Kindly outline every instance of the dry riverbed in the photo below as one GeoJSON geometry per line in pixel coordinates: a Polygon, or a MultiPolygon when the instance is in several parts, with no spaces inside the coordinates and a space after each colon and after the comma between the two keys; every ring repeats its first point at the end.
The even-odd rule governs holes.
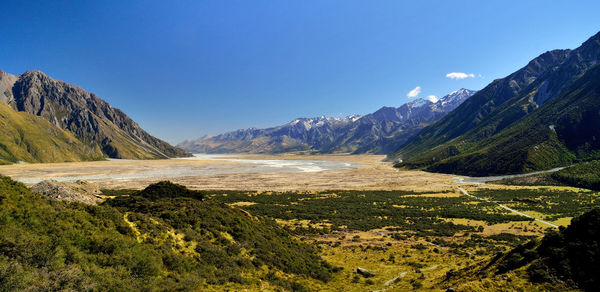
{"type": "Polygon", "coordinates": [[[200,155],[192,159],[148,160],[143,161],[125,160],[40,164],[20,164],[0,166],[0,174],[9,176],[27,184],[33,184],[45,179],[55,179],[63,181],[85,180],[93,182],[104,188],[142,188],[151,183],[163,180],[169,180],[197,189],[270,190],[316,190],[339,189],[391,189],[439,191],[451,188],[456,183],[450,175],[428,173],[420,171],[399,171],[391,167],[391,163],[382,161],[385,155],[286,155],[242,155],[236,156],[200,155]]]}

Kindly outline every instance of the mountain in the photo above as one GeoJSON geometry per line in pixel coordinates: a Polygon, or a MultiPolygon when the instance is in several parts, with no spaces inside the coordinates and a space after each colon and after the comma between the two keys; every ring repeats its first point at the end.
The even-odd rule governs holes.
{"type": "Polygon", "coordinates": [[[571,163],[576,160],[591,159],[598,156],[600,152],[598,129],[599,112],[598,101],[598,62],[600,58],[600,32],[574,50],[556,50],[544,53],[516,72],[502,79],[495,80],[441,120],[420,132],[388,157],[401,162],[397,165],[412,168],[425,168],[431,171],[472,175],[484,175],[518,173],[546,169],[571,163]]]}
{"type": "Polygon", "coordinates": [[[16,112],[7,105],[0,102],[0,164],[5,164],[16,163],[20,161],[33,162],[58,162],[71,161],[94,160],[102,159],[103,155],[99,148],[82,143],[71,133],[60,128],[39,117],[23,112],[16,112]]]}
{"type": "Polygon", "coordinates": [[[188,153],[150,135],[119,109],[114,108],[109,104],[92,93],[87,92],[80,88],[54,79],[39,71],[29,71],[17,76],[0,72],[0,100],[19,112],[24,112],[38,116],[59,128],[71,132],[82,143],[88,145],[93,148],[98,147],[104,155],[112,158],[135,159],[147,159],[189,156],[188,153]]]}
{"type": "Polygon", "coordinates": [[[277,153],[297,151],[308,151],[322,153],[375,153],[380,154],[392,151],[425,126],[438,120],[451,111],[476,92],[461,88],[438,100],[416,99],[397,108],[391,107],[384,107],[373,113],[362,116],[355,115],[344,118],[323,117],[313,118],[300,118],[281,126],[263,129],[253,128],[234,131],[218,135],[206,136],[196,140],[189,140],[185,141],[177,146],[191,152],[216,153],[277,153]]]}

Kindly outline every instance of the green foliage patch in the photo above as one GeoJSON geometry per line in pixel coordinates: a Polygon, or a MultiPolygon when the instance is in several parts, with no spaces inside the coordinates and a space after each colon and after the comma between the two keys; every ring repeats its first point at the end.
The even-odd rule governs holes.
{"type": "MultiPolygon", "coordinates": [[[[499,175],[549,169],[554,167],[570,165],[574,162],[600,159],[600,82],[600,65],[596,65],[581,75],[573,75],[571,80],[562,80],[555,85],[564,88],[560,94],[539,105],[535,101],[538,90],[545,90],[543,84],[532,84],[510,99],[494,101],[493,95],[485,96],[485,92],[495,91],[493,82],[439,122],[425,129],[397,151],[389,156],[390,160],[402,158],[397,167],[423,168],[429,171],[477,176],[499,175]]],[[[590,177],[580,179],[575,176],[568,175],[566,179],[585,183],[590,177]]],[[[509,97],[513,94],[502,94],[497,96],[509,97]]]]}
{"type": "Polygon", "coordinates": [[[533,211],[542,213],[548,216],[548,219],[553,220],[560,218],[577,216],[598,206],[600,202],[600,195],[594,192],[582,191],[543,188],[539,189],[500,190],[483,189],[473,192],[473,195],[506,205],[517,210],[524,211],[533,211]]]}
{"type": "MultiPolygon", "coordinates": [[[[465,218],[485,221],[491,224],[513,221],[523,221],[528,219],[524,217],[512,214],[492,203],[480,202],[473,204],[473,200],[467,197],[437,197],[419,196],[419,193],[399,191],[344,191],[321,192],[314,194],[309,193],[287,192],[257,195],[253,193],[234,191],[212,192],[211,199],[225,203],[250,202],[255,204],[247,204],[240,207],[256,215],[285,220],[308,220],[312,223],[326,223],[331,224],[331,229],[339,229],[345,227],[351,230],[361,230],[365,231],[388,226],[395,226],[424,235],[437,235],[450,236],[460,231],[473,231],[474,227],[449,222],[441,218],[465,218]]],[[[295,231],[319,232],[319,229],[303,228],[299,226],[295,231]]]]}
{"type": "Polygon", "coordinates": [[[558,230],[550,230],[541,241],[536,239],[520,245],[505,254],[500,253],[492,259],[488,267],[494,267],[497,274],[505,273],[525,266],[530,279],[535,282],[548,282],[553,284],[566,283],[572,287],[581,288],[587,291],[596,291],[600,282],[598,275],[598,263],[600,259],[600,209],[596,208],[578,217],[574,218],[568,227],[558,230]]]}
{"type": "Polygon", "coordinates": [[[532,265],[529,269],[530,276],[535,280],[540,281],[544,281],[560,279],[574,282],[580,287],[588,291],[597,291],[600,280],[598,266],[600,259],[600,209],[595,209],[573,219],[571,224],[566,228],[562,229],[558,232],[554,231],[547,234],[543,239],[537,251],[541,259],[536,265],[532,265]],[[546,277],[545,271],[548,273],[546,277]]]}
{"type": "Polygon", "coordinates": [[[561,182],[572,186],[590,189],[600,191],[600,160],[592,161],[578,164],[561,170],[552,174],[551,177],[561,182]]]}
{"type": "Polygon", "coordinates": [[[269,281],[286,289],[302,287],[293,279],[307,277],[325,281],[329,279],[332,268],[319,257],[312,246],[299,242],[270,220],[255,218],[243,211],[217,202],[200,201],[194,196],[173,196],[182,190],[179,186],[162,183],[132,196],[121,196],[97,206],[55,201],[30,192],[25,186],[6,177],[0,177],[0,290],[21,290],[50,291],[66,290],[113,291],[140,290],[190,290],[227,283],[259,284],[261,280],[269,281]],[[261,275],[258,271],[276,272],[286,278],[261,275]]]}

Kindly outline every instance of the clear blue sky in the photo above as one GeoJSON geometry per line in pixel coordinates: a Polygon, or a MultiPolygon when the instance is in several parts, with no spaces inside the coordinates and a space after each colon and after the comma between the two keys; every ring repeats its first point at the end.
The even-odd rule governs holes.
{"type": "Polygon", "coordinates": [[[264,127],[285,123],[297,117],[332,116],[369,113],[383,106],[398,106],[410,100],[406,94],[417,86],[421,87],[420,96],[436,95],[440,97],[458,88],[480,89],[494,79],[503,77],[526,64],[529,60],[550,49],[574,48],[600,30],[600,1],[313,1],[39,1],[3,0],[0,12],[0,68],[14,74],[36,69],[95,93],[129,115],[151,133],[172,143],[209,134],[253,126],[264,127]],[[450,72],[472,73],[475,77],[456,80],[445,77],[450,72]]]}

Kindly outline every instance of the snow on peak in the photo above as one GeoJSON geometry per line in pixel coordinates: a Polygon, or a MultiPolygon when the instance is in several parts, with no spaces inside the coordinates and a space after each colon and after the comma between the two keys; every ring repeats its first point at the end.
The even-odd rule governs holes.
{"type": "Polygon", "coordinates": [[[476,93],[476,91],[470,90],[463,88],[456,90],[445,96],[439,100],[443,102],[441,103],[451,102],[455,100],[463,100],[471,96],[476,93]]]}
{"type": "Polygon", "coordinates": [[[426,105],[430,103],[431,103],[431,101],[420,98],[418,98],[413,101],[406,104],[414,108],[421,107],[426,105]]]}
{"type": "Polygon", "coordinates": [[[354,115],[350,115],[345,118],[347,120],[354,122],[359,119],[362,118],[362,115],[352,114],[354,115]]]}
{"type": "Polygon", "coordinates": [[[429,95],[427,98],[430,102],[435,103],[439,100],[438,99],[435,95],[429,95]]]}
{"type": "Polygon", "coordinates": [[[335,124],[341,122],[353,122],[357,120],[363,116],[357,115],[351,115],[345,118],[327,116],[323,115],[322,116],[311,118],[298,118],[285,125],[294,126],[298,125],[303,126],[306,130],[310,130],[312,128],[335,124]]]}
{"type": "Polygon", "coordinates": [[[447,95],[449,97],[456,96],[471,95],[474,91],[463,88],[461,88],[459,89],[454,91],[447,95]]]}

